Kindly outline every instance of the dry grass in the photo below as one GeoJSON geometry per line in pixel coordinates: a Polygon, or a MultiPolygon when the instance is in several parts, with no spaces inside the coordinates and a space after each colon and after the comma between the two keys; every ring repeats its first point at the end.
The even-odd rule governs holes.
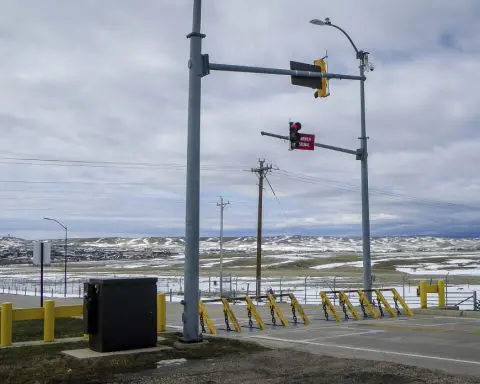
{"type": "MultiPolygon", "coordinates": [[[[232,340],[210,339],[208,343],[194,349],[175,349],[132,355],[111,356],[102,358],[78,360],[60,353],[61,351],[88,347],[86,341],[71,343],[9,348],[0,350],[0,383],[4,384],[11,383],[19,384],[36,383],[103,383],[109,381],[115,374],[138,372],[156,368],[156,364],[159,360],[168,359],[185,358],[189,360],[212,358],[236,354],[240,356],[265,349],[255,344],[232,340]]],[[[179,334],[166,333],[163,340],[159,344],[170,346],[179,339],[179,334]]],[[[64,335],[71,335],[78,331],[77,326],[71,324],[59,332],[64,335]]],[[[35,336],[38,330],[35,325],[31,330],[27,328],[20,338],[26,339],[35,336]]]]}

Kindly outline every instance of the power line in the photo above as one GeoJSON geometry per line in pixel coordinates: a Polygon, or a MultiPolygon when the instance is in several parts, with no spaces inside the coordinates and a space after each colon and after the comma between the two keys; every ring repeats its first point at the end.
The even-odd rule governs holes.
{"type": "MultiPolygon", "coordinates": [[[[96,167],[104,168],[106,167],[125,168],[158,168],[182,170],[186,169],[186,164],[176,163],[160,163],[138,162],[111,161],[67,159],[27,157],[0,157],[0,164],[48,166],[61,166],[96,167]]],[[[200,169],[207,170],[219,170],[230,169],[241,170],[237,164],[231,163],[224,163],[222,164],[202,164],[200,169]]]]}
{"type": "MultiPolygon", "coordinates": [[[[415,203],[428,205],[441,208],[451,207],[452,208],[460,208],[476,210],[480,210],[480,207],[461,203],[455,203],[446,201],[417,197],[397,192],[389,191],[379,188],[370,188],[370,195],[378,195],[393,199],[410,201],[415,203]]],[[[314,177],[306,175],[294,174],[288,171],[282,170],[278,170],[287,178],[309,184],[323,184],[327,183],[332,185],[336,185],[336,189],[352,192],[359,192],[360,188],[355,185],[319,177],[314,177]]]]}

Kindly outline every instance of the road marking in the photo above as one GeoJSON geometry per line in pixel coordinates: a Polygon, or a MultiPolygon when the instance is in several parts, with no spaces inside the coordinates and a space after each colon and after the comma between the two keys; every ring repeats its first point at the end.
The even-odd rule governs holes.
{"type": "MultiPolygon", "coordinates": [[[[279,330],[277,330],[272,333],[264,333],[265,335],[278,334],[278,332],[282,332],[282,335],[289,335],[294,332],[294,336],[301,332],[317,331],[326,330],[330,331],[331,330],[353,330],[357,329],[354,327],[344,326],[330,327],[332,326],[322,327],[306,327],[301,329],[295,328],[290,328],[290,329],[276,326],[278,327],[275,328],[279,330]]],[[[267,328],[270,330],[273,328],[267,328]]]]}
{"type": "Polygon", "coordinates": [[[329,339],[342,337],[353,336],[357,336],[361,335],[372,334],[384,333],[386,332],[382,330],[378,330],[376,331],[372,331],[360,332],[344,334],[328,336],[324,336],[311,339],[305,339],[301,341],[312,341],[329,339]]]}
{"type": "Polygon", "coordinates": [[[428,327],[432,327],[448,325],[459,325],[459,323],[457,322],[452,322],[450,323],[446,323],[428,324],[423,324],[411,323],[411,325],[418,326],[428,327]]]}
{"type": "Polygon", "coordinates": [[[448,319],[453,319],[466,321],[471,322],[480,322],[480,319],[470,318],[466,317],[462,317],[446,316],[433,316],[434,318],[441,319],[445,318],[448,319]]]}
{"type": "Polygon", "coordinates": [[[309,341],[295,340],[283,339],[274,337],[262,336],[251,336],[248,338],[255,338],[276,341],[287,342],[294,342],[292,343],[311,345],[350,350],[359,351],[369,352],[381,354],[386,354],[402,356],[435,360],[446,361],[458,363],[462,363],[476,365],[480,365],[480,361],[475,361],[442,357],[436,356],[426,355],[420,354],[399,352],[377,349],[356,347],[344,345],[338,345],[325,343],[321,343],[309,341]]]}
{"type": "Polygon", "coordinates": [[[464,333],[469,334],[480,334],[480,330],[467,330],[448,328],[432,328],[427,325],[417,325],[419,326],[411,325],[390,324],[370,323],[364,323],[359,326],[370,326],[377,327],[403,329],[417,331],[440,332],[464,333]]]}

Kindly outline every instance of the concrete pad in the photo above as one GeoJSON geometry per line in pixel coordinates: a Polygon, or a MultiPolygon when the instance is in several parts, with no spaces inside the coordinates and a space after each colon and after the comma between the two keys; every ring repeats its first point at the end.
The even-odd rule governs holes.
{"type": "Polygon", "coordinates": [[[412,310],[415,315],[419,314],[422,315],[432,315],[436,316],[455,317],[463,317],[476,318],[480,318],[480,311],[462,310],[449,310],[433,308],[429,309],[422,309],[418,308],[412,310]]]}
{"type": "Polygon", "coordinates": [[[67,338],[57,339],[52,342],[45,343],[43,340],[28,341],[20,342],[16,342],[14,343],[10,346],[4,347],[0,347],[0,351],[2,349],[14,348],[17,347],[36,346],[58,344],[65,343],[80,342],[86,340],[82,337],[73,337],[71,338],[67,338]]]}
{"type": "Polygon", "coordinates": [[[175,348],[182,349],[191,349],[200,348],[208,344],[208,340],[203,339],[202,341],[193,343],[186,343],[179,341],[175,341],[173,345],[174,345],[175,348]]]}
{"type": "Polygon", "coordinates": [[[104,357],[108,356],[125,355],[132,354],[147,353],[156,352],[164,350],[170,350],[173,348],[166,346],[157,346],[157,347],[138,349],[110,352],[97,352],[87,348],[67,351],[62,351],[62,355],[63,354],[79,359],[86,359],[104,357]]]}

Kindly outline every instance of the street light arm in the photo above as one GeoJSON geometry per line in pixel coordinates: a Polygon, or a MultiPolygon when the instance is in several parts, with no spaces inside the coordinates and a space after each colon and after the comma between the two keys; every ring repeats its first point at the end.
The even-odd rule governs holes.
{"type": "Polygon", "coordinates": [[[354,49],[356,53],[358,59],[360,59],[359,55],[359,51],[351,38],[345,30],[344,30],[340,27],[334,24],[328,23],[324,24],[335,28],[339,30],[347,37],[354,49]]]}
{"type": "Polygon", "coordinates": [[[67,230],[67,226],[62,223],[59,221],[55,219],[51,218],[49,218],[45,217],[44,219],[46,220],[53,221],[55,222],[61,226],[66,230],[67,230]]]}

